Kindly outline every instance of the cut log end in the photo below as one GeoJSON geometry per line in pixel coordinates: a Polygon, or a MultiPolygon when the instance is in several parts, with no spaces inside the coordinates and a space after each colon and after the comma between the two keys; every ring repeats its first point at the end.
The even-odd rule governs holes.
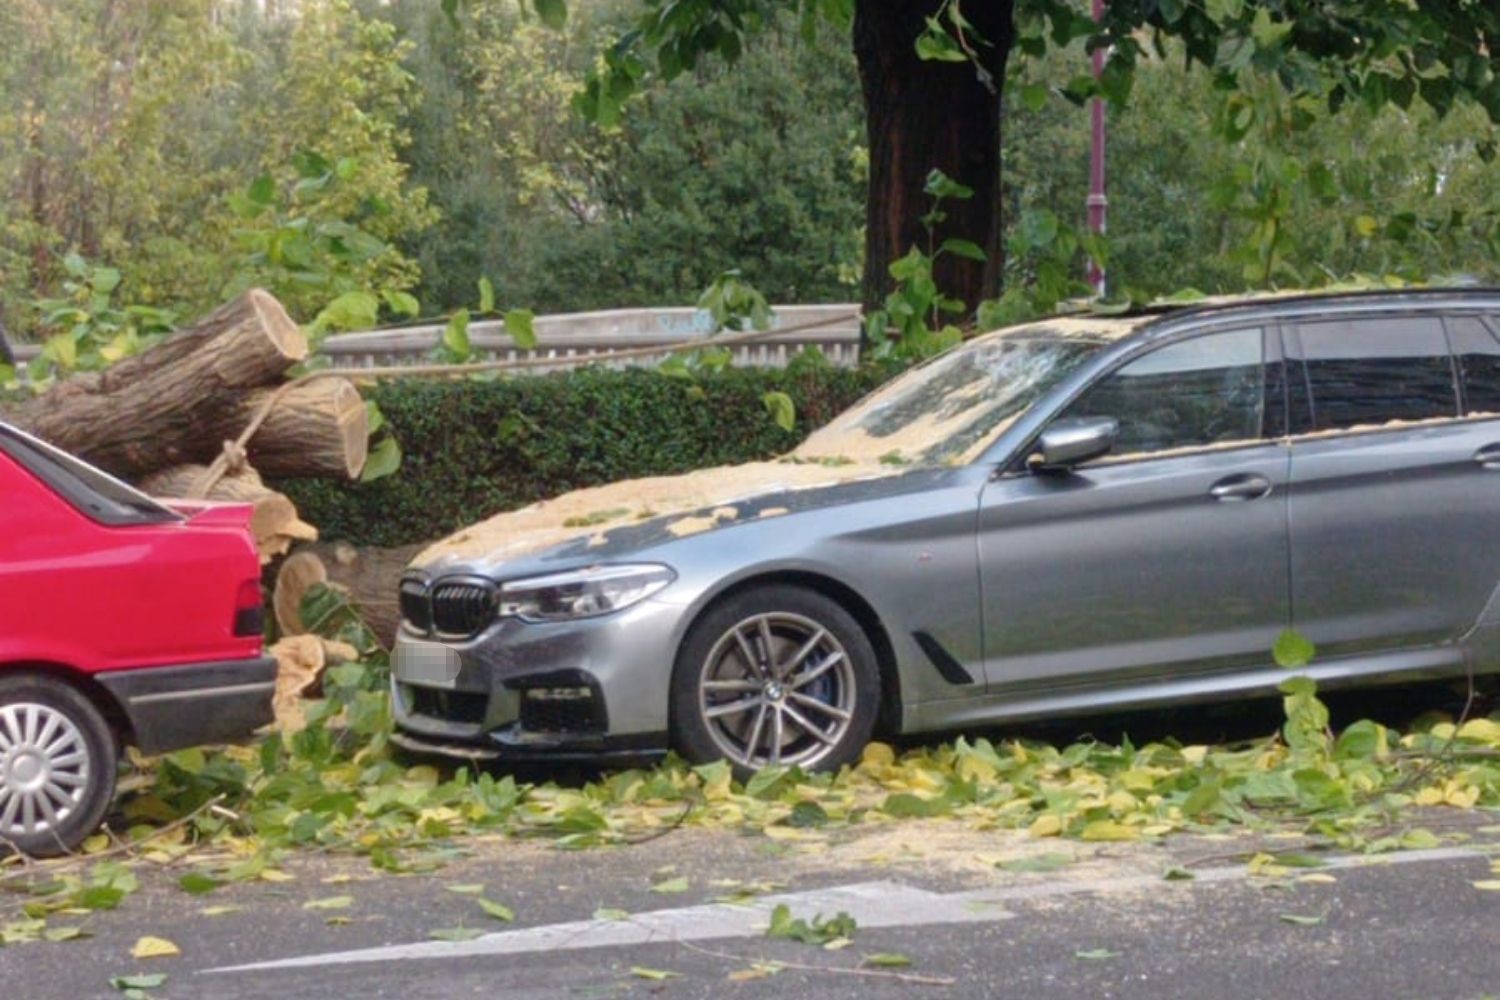
{"type": "Polygon", "coordinates": [[[367,460],[369,431],[368,412],[356,387],[345,378],[319,378],[287,389],[275,397],[270,389],[249,394],[221,431],[230,438],[270,405],[263,423],[247,445],[250,462],[265,475],[275,478],[314,476],[357,479],[367,460]]]}
{"type": "Polygon", "coordinates": [[[290,362],[295,363],[305,360],[309,352],[309,344],[300,326],[292,319],[278,300],[265,289],[255,288],[245,293],[247,303],[256,316],[266,336],[290,362]]]}
{"type": "Polygon", "coordinates": [[[277,573],[272,602],[274,614],[281,634],[285,636],[299,635],[307,631],[301,616],[301,605],[308,591],[315,585],[327,583],[329,578],[326,567],[317,554],[309,551],[299,551],[288,557],[282,564],[277,573]]]}

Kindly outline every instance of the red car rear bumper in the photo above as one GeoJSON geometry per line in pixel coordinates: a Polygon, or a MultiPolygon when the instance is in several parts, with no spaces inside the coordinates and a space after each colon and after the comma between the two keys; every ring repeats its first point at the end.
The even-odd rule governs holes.
{"type": "Polygon", "coordinates": [[[205,743],[217,743],[241,739],[272,720],[277,662],[271,657],[125,670],[96,674],[94,678],[115,696],[130,723],[131,741],[144,753],[153,754],[205,743]]]}

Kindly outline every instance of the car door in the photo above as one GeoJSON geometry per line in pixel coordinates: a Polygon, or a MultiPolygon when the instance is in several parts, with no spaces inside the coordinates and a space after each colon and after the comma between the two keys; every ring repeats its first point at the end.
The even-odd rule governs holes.
{"type": "Polygon", "coordinates": [[[989,483],[982,494],[979,524],[985,673],[990,690],[1020,691],[1107,685],[1263,664],[1289,617],[1286,505],[1287,452],[1284,440],[1284,382],[1276,342],[1257,327],[1199,334],[1158,347],[1103,376],[1055,417],[1111,416],[1121,429],[1110,455],[1067,472],[1014,471],[989,483]]]}
{"type": "Polygon", "coordinates": [[[1500,576],[1500,345],[1490,327],[1476,316],[1443,318],[1431,313],[1363,317],[1288,325],[1286,332],[1293,437],[1290,510],[1293,621],[1325,656],[1429,647],[1456,639],[1476,623],[1500,576]]]}

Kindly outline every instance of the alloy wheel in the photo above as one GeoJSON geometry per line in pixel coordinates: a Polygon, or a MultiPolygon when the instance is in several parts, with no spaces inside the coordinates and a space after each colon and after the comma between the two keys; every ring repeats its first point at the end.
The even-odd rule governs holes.
{"type": "Polygon", "coordinates": [[[733,762],[751,768],[777,764],[811,767],[830,754],[848,732],[854,717],[857,692],[854,667],[847,650],[832,631],[810,618],[787,612],[755,614],[738,622],[716,641],[702,665],[698,689],[698,708],[707,730],[718,750],[733,762]]]}
{"type": "Polygon", "coordinates": [[[0,706],[0,837],[12,839],[53,832],[79,807],[87,794],[91,778],[89,749],[80,729],[66,714],[49,705],[23,702],[0,706]]]}

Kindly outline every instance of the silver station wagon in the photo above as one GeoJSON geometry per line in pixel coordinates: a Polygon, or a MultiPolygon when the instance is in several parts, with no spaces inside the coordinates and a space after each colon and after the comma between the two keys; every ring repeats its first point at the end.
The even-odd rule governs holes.
{"type": "Polygon", "coordinates": [[[404,621],[392,661],[398,740],[405,747],[475,758],[631,754],[673,748],[694,762],[725,758],[742,774],[772,763],[828,768],[853,760],[873,734],[953,730],[1015,720],[1267,694],[1285,675],[1270,656],[1279,634],[1294,627],[1319,650],[1306,672],[1326,687],[1409,680],[1500,668],[1500,291],[1450,290],[1252,298],[1127,316],[1058,318],[983,335],[895,379],[778,460],[586,489],[472,526],[422,553],[400,585],[404,621]]]}

